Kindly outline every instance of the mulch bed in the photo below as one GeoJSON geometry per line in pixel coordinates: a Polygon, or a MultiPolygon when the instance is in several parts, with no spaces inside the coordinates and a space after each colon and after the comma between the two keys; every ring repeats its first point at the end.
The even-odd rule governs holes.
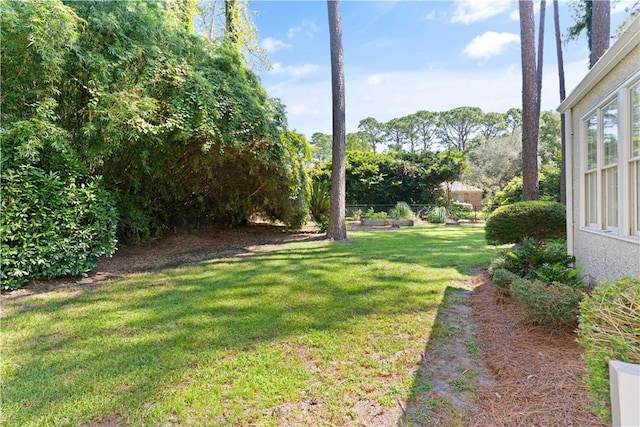
{"type": "Polygon", "coordinates": [[[475,277],[476,285],[471,300],[476,327],[476,337],[487,368],[496,377],[497,383],[486,387],[478,387],[478,410],[466,419],[465,425],[472,426],[607,426],[589,408],[590,402],[586,388],[582,381],[585,370],[581,347],[577,344],[574,331],[570,328],[562,330],[532,324],[523,306],[515,300],[499,296],[485,273],[475,277]]]}

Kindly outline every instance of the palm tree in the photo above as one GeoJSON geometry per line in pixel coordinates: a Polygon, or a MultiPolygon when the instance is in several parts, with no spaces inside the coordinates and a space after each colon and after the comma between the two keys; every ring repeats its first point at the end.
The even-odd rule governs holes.
{"type": "Polygon", "coordinates": [[[332,156],[332,166],[329,226],[327,232],[327,238],[337,241],[342,241],[347,239],[345,219],[346,197],[346,177],[345,142],[346,134],[345,111],[345,95],[344,62],[342,42],[342,34],[340,8],[338,0],[327,0],[328,9],[332,78],[333,137],[332,156]]]}

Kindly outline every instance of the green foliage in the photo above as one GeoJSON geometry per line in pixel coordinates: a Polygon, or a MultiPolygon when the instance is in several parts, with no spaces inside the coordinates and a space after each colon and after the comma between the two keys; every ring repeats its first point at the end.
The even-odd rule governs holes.
{"type": "Polygon", "coordinates": [[[69,146],[66,132],[43,119],[34,118],[9,125],[2,135],[2,170],[1,177],[3,188],[1,204],[2,218],[0,229],[2,244],[2,270],[0,274],[1,289],[15,289],[25,284],[29,279],[54,277],[83,274],[95,267],[98,256],[111,254],[115,251],[117,214],[113,206],[111,195],[103,189],[99,178],[87,176],[73,149],[69,146]]]}
{"type": "Polygon", "coordinates": [[[584,278],[578,275],[583,268],[570,268],[563,264],[558,262],[559,263],[545,263],[533,270],[530,275],[531,278],[543,281],[548,283],[557,282],[566,284],[576,289],[582,289],[584,286],[584,278]]]}
{"type": "Polygon", "coordinates": [[[534,323],[542,325],[560,326],[565,325],[574,325],[577,323],[580,306],[580,302],[585,295],[585,291],[573,287],[567,284],[559,282],[552,282],[548,283],[535,279],[531,280],[523,278],[519,278],[512,281],[510,288],[510,292],[513,298],[522,301],[531,313],[531,318],[534,323]]]}
{"type": "Polygon", "coordinates": [[[502,268],[496,268],[492,273],[492,281],[498,292],[499,293],[506,296],[510,296],[510,289],[511,283],[517,279],[520,279],[520,276],[506,269],[502,268]]]}
{"type": "Polygon", "coordinates": [[[396,219],[414,219],[415,215],[410,206],[405,202],[397,202],[396,206],[390,211],[389,216],[396,219]]]}
{"type": "Polygon", "coordinates": [[[585,348],[585,360],[587,367],[587,374],[585,379],[596,413],[605,420],[609,420],[611,416],[609,378],[609,369],[608,364],[610,360],[617,360],[629,363],[640,364],[640,278],[627,277],[616,280],[598,283],[597,287],[580,303],[580,309],[578,333],[578,342],[585,348]]]}
{"type": "Polygon", "coordinates": [[[309,205],[311,213],[313,219],[323,232],[327,230],[330,212],[330,186],[325,182],[314,180],[311,186],[309,205]]]}
{"type": "Polygon", "coordinates": [[[445,223],[447,216],[447,212],[446,207],[442,206],[434,206],[427,211],[426,216],[427,221],[434,223],[445,223]]]}
{"type": "MultiPolygon", "coordinates": [[[[372,152],[358,151],[346,151],[346,203],[351,204],[387,204],[393,201],[402,200],[412,204],[433,204],[436,200],[439,184],[447,180],[454,180],[458,178],[465,165],[465,158],[463,154],[450,151],[446,151],[438,153],[428,152],[413,155],[404,153],[386,154],[377,154],[372,152]]],[[[317,164],[313,174],[319,179],[329,181],[331,167],[330,163],[317,164]]]]}
{"type": "MultiPolygon", "coordinates": [[[[533,278],[536,273],[534,272],[545,265],[557,266],[566,268],[575,261],[575,257],[567,255],[565,242],[552,241],[548,243],[538,242],[531,238],[527,238],[518,246],[504,255],[504,261],[500,263],[500,268],[504,268],[517,274],[521,277],[533,278]]],[[[540,274],[544,275],[544,271],[540,274]]]]}
{"type": "MultiPolygon", "coordinates": [[[[540,196],[540,200],[547,201],[559,201],[560,175],[560,168],[555,164],[547,164],[542,167],[542,171],[539,175],[540,196]]],[[[501,190],[497,191],[493,199],[494,205],[502,206],[523,201],[523,182],[522,177],[516,176],[507,183],[501,190]]]]}
{"type": "Polygon", "coordinates": [[[378,220],[387,219],[389,216],[387,212],[382,211],[376,212],[371,206],[362,216],[363,218],[368,219],[378,220]]]}
{"type": "Polygon", "coordinates": [[[461,219],[466,219],[470,220],[475,219],[475,214],[473,205],[469,203],[463,203],[455,201],[450,204],[450,217],[457,221],[461,219]]]}
{"type": "Polygon", "coordinates": [[[0,74],[2,86],[2,108],[1,115],[3,124],[28,119],[33,115],[33,106],[55,98],[58,93],[61,82],[69,77],[64,75],[64,65],[68,54],[75,49],[75,45],[81,21],[71,8],[60,1],[51,1],[43,2],[35,0],[17,1],[1,0],[0,5],[0,13],[2,17],[1,34],[1,56],[2,70],[0,74]]]}
{"type": "Polygon", "coordinates": [[[252,213],[259,213],[297,228],[305,222],[307,213],[307,180],[305,168],[310,156],[309,145],[303,135],[287,130],[284,108],[277,100],[269,99],[255,74],[248,70],[236,45],[208,41],[193,34],[194,1],[70,2],[65,6],[61,1],[2,2],[2,126],[33,117],[35,109],[50,105],[46,119],[57,128],[65,131],[71,147],[80,155],[79,162],[93,175],[102,175],[104,185],[114,195],[120,216],[119,234],[127,239],[141,240],[168,228],[198,226],[206,222],[244,223],[252,213]]]}
{"type": "Polygon", "coordinates": [[[521,243],[525,238],[530,237],[540,241],[544,239],[564,237],[566,233],[566,211],[564,205],[556,202],[534,201],[516,203],[498,208],[488,217],[485,230],[487,241],[491,244],[521,243]]]}

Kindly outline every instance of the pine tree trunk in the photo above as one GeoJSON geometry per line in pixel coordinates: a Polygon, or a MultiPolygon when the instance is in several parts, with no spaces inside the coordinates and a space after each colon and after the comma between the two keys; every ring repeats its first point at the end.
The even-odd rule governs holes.
{"type": "Polygon", "coordinates": [[[345,144],[346,132],[345,109],[345,93],[344,64],[340,7],[338,0],[327,0],[328,9],[332,78],[333,139],[332,156],[332,180],[330,202],[330,214],[327,238],[341,242],[347,238],[345,219],[346,199],[345,144]]]}
{"type": "MultiPolygon", "coordinates": [[[[553,0],[554,14],[555,37],[558,68],[560,102],[564,101],[566,97],[564,67],[561,34],[560,26],[558,0],[553,0]]],[[[560,117],[561,122],[561,154],[560,177],[560,201],[562,204],[566,204],[566,157],[565,115],[563,112],[560,117]]]]}
{"type": "Polygon", "coordinates": [[[591,36],[590,68],[593,67],[598,60],[605,52],[609,48],[610,38],[610,0],[597,0],[592,3],[591,36]]]}
{"type": "Polygon", "coordinates": [[[535,22],[532,0],[519,0],[520,21],[523,88],[522,94],[523,102],[522,110],[523,176],[523,200],[539,200],[539,195],[538,167],[537,162],[539,125],[535,114],[538,101],[535,37],[535,22]]]}

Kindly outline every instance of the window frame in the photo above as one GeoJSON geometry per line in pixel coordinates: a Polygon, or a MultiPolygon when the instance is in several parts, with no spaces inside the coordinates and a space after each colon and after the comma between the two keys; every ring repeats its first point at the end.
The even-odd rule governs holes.
{"type": "Polygon", "coordinates": [[[591,232],[640,243],[640,152],[633,141],[634,133],[640,136],[640,124],[634,126],[634,118],[640,118],[640,112],[633,114],[634,100],[640,109],[640,71],[625,81],[579,118],[582,131],[580,160],[581,168],[580,177],[582,185],[579,215],[580,229],[591,232]],[[615,102],[617,118],[615,133],[617,138],[616,145],[617,152],[615,158],[606,155],[611,153],[611,146],[605,147],[605,127],[604,112],[610,109],[615,102]],[[596,121],[595,138],[595,153],[592,146],[593,120],[596,121]],[[611,178],[612,169],[614,176],[614,184],[607,189],[608,182],[611,178]],[[611,202],[616,207],[611,211],[611,202]],[[634,157],[634,146],[636,153],[634,157]]]}

